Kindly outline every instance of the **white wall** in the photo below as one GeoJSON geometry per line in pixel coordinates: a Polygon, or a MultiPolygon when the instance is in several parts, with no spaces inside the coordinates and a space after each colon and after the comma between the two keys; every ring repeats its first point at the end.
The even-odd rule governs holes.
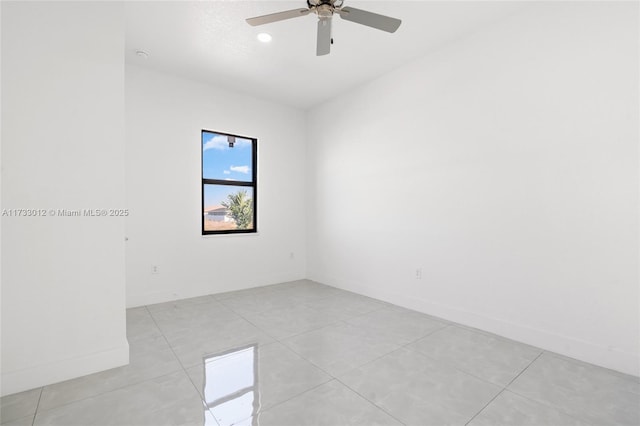
{"type": "Polygon", "coordinates": [[[536,3],[509,20],[442,49],[309,112],[308,276],[312,279],[376,297],[628,373],[639,375],[638,176],[638,3],[536,3]],[[331,126],[315,117],[332,117],[331,126]],[[416,268],[422,268],[422,280],[415,279],[416,268]]]}
{"type": "MultiPolygon", "coordinates": [[[[122,4],[85,2],[2,2],[2,208],[7,209],[104,209],[124,207],[124,63],[123,59],[124,25],[122,4]]],[[[2,217],[2,394],[8,394],[128,363],[128,346],[125,333],[124,219],[111,217],[48,217],[2,217]]]]}
{"type": "Polygon", "coordinates": [[[305,203],[305,115],[300,111],[235,93],[227,90],[153,72],[141,67],[126,66],[127,205],[131,213],[126,222],[127,244],[127,305],[135,306],[304,278],[306,266],[305,203]],[[258,138],[258,234],[201,236],[201,132],[202,128],[258,138]],[[151,274],[153,264],[159,266],[159,274],[151,274]]]}

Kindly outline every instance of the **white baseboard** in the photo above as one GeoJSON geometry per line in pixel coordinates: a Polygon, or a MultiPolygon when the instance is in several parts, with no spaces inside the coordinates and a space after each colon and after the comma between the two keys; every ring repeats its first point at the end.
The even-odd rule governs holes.
{"type": "Polygon", "coordinates": [[[4,396],[90,374],[125,365],[129,363],[129,346],[126,339],[121,346],[100,352],[44,364],[25,369],[7,372],[2,372],[1,377],[0,395],[4,396]]]}
{"type": "Polygon", "coordinates": [[[260,279],[252,280],[238,285],[215,288],[200,286],[183,286],[179,290],[173,291],[169,290],[151,293],[133,294],[127,294],[126,308],[132,308],[190,298],[231,291],[241,290],[275,284],[305,279],[304,273],[287,273],[285,274],[277,274],[261,276],[260,279]]]}
{"type": "Polygon", "coordinates": [[[551,331],[538,329],[454,307],[395,292],[388,288],[370,288],[359,283],[328,276],[317,276],[308,278],[315,281],[384,301],[464,325],[492,333],[500,336],[585,362],[637,377],[640,376],[640,355],[610,349],[603,346],[555,333],[551,331]]]}

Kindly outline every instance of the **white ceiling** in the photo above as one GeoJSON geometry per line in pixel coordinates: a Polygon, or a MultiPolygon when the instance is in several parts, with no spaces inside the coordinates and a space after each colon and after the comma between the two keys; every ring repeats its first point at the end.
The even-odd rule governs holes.
{"type": "Polygon", "coordinates": [[[256,27],[246,25],[245,18],[306,6],[306,0],[286,1],[220,1],[134,1],[126,3],[126,62],[227,88],[300,108],[308,108],[383,74],[452,41],[466,36],[510,15],[522,8],[524,3],[515,2],[401,1],[344,1],[346,5],[402,19],[402,24],[396,33],[391,34],[343,20],[335,16],[333,26],[334,43],[330,56],[315,57],[316,15],[311,15],[256,27]],[[274,37],[270,44],[257,42],[256,34],[267,31],[274,37]],[[136,49],[150,53],[146,60],[135,54],[136,49]]]}

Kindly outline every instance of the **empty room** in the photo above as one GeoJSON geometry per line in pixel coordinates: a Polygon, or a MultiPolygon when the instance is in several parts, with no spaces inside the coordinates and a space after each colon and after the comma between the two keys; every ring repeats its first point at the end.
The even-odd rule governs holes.
{"type": "Polygon", "coordinates": [[[396,0],[0,1],[1,228],[0,425],[5,426],[375,426],[507,425],[514,426],[640,426],[640,1],[402,1],[396,0]]]}

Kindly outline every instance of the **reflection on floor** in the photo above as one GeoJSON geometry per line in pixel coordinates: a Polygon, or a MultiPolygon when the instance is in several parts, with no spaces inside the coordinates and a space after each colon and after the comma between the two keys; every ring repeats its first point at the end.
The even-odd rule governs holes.
{"type": "Polygon", "coordinates": [[[240,422],[251,424],[247,419],[252,419],[259,411],[260,405],[259,398],[257,345],[253,344],[248,346],[231,350],[204,358],[204,380],[203,395],[206,406],[219,424],[240,424],[240,422]]]}
{"type": "Polygon", "coordinates": [[[1,398],[1,426],[50,425],[211,425],[297,426],[304,425],[497,425],[640,425],[640,380],[490,334],[331,287],[306,280],[131,309],[127,313],[127,332],[131,350],[130,365],[1,398]]]}

